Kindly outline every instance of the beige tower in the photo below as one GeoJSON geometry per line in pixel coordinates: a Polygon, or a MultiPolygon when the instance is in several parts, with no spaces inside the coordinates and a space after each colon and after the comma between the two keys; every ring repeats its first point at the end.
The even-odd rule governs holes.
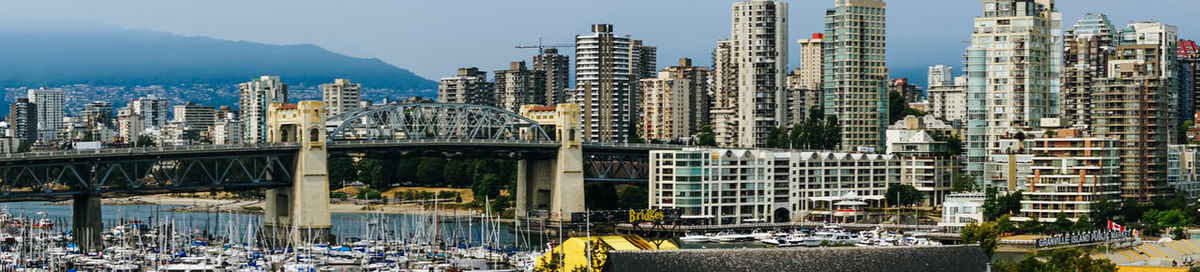
{"type": "Polygon", "coordinates": [[[331,224],[329,208],[329,193],[327,161],[327,151],[325,146],[324,103],[317,101],[304,101],[297,104],[271,103],[269,107],[267,141],[277,143],[298,143],[300,147],[295,160],[296,165],[293,175],[293,186],[285,188],[271,189],[266,192],[264,224],[267,237],[290,244],[329,241],[331,224]]]}
{"type": "Polygon", "coordinates": [[[522,217],[540,217],[544,214],[552,220],[569,220],[572,213],[584,211],[584,188],[582,142],[584,138],[582,116],[582,107],[578,104],[559,104],[555,107],[526,106],[520,112],[543,125],[551,125],[555,127],[554,136],[561,144],[555,158],[545,159],[526,158],[518,161],[518,183],[516,193],[516,215],[522,217]],[[542,117],[550,110],[554,110],[552,119],[542,117]]]}

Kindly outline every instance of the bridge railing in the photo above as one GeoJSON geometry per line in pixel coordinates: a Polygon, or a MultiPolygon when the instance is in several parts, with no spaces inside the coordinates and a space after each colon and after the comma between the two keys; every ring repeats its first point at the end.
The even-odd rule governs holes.
{"type": "Polygon", "coordinates": [[[598,147],[626,148],[653,149],[679,149],[689,147],[695,147],[693,146],[684,145],[668,144],[637,143],[606,142],[586,142],[582,144],[587,146],[598,147]]]}
{"type": "Polygon", "coordinates": [[[158,146],[146,147],[116,148],[84,149],[77,149],[57,151],[35,151],[19,153],[6,153],[0,158],[11,159],[24,159],[37,158],[60,157],[70,157],[84,155],[111,154],[109,155],[124,154],[139,154],[155,152],[163,153],[168,152],[195,151],[238,150],[242,150],[263,148],[294,147],[299,145],[296,143],[255,143],[253,144],[233,144],[211,145],[158,146]]]}
{"type": "Polygon", "coordinates": [[[556,141],[536,140],[519,140],[497,139],[441,139],[431,138],[429,139],[395,139],[373,140],[340,140],[330,141],[331,144],[427,144],[450,143],[492,144],[549,144],[556,145],[560,143],[556,141]]]}

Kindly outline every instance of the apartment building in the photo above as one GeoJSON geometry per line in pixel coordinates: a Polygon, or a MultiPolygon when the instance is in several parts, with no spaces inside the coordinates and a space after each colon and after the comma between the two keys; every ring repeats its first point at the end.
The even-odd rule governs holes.
{"type": "Polygon", "coordinates": [[[481,71],[475,67],[468,68],[459,68],[456,76],[440,78],[439,82],[437,103],[452,103],[471,104],[489,106],[495,106],[495,93],[494,83],[487,81],[487,71],[481,71]]]}
{"type": "Polygon", "coordinates": [[[682,140],[689,137],[693,131],[692,124],[693,108],[690,98],[694,96],[691,80],[682,78],[673,78],[670,72],[664,71],[659,73],[657,78],[639,80],[639,88],[643,93],[641,108],[642,114],[641,119],[638,123],[640,127],[639,132],[642,139],[664,141],[682,140]]]}
{"type": "Polygon", "coordinates": [[[1121,202],[1121,189],[1119,161],[1117,143],[1115,139],[1088,136],[1084,131],[1071,129],[1061,129],[1052,135],[1047,135],[1041,138],[1027,139],[1025,143],[1026,152],[1033,154],[1021,205],[1023,216],[1013,219],[1018,221],[1029,220],[1039,220],[1045,222],[1053,222],[1058,214],[1064,214],[1074,220],[1093,211],[1095,203],[1105,200],[1116,202],[1121,202]]]}
{"type": "Polygon", "coordinates": [[[546,105],[545,85],[546,75],[544,71],[528,69],[524,61],[510,63],[509,69],[494,71],[495,77],[494,90],[495,88],[495,106],[514,113],[519,111],[521,106],[529,104],[546,105]]]}
{"type": "Polygon", "coordinates": [[[836,117],[842,128],[841,150],[858,150],[874,152],[885,148],[885,131],[888,124],[888,69],[886,65],[886,3],[881,0],[836,0],[835,8],[826,11],[824,46],[824,86],[823,109],[826,117],[836,117]]]}
{"type": "Polygon", "coordinates": [[[808,152],[703,148],[691,148],[682,150],[652,151],[650,155],[650,192],[652,208],[681,208],[686,216],[708,219],[712,224],[732,224],[766,222],[786,222],[804,218],[820,220],[841,220],[861,215],[863,206],[882,207],[888,184],[899,183],[900,163],[897,157],[891,155],[826,152],[808,152]],[[846,200],[865,204],[852,206],[842,206],[846,200]]]}
{"type": "Polygon", "coordinates": [[[348,112],[352,112],[360,108],[358,104],[362,101],[361,90],[361,84],[353,83],[348,79],[337,79],[331,84],[323,84],[319,86],[322,91],[324,105],[327,116],[333,116],[348,112]]]}
{"type": "MultiPolygon", "coordinates": [[[[288,88],[286,83],[282,82],[278,76],[269,76],[265,75],[251,81],[239,84],[241,121],[242,143],[257,143],[266,141],[267,107],[272,103],[288,103],[288,88]]],[[[143,113],[143,118],[147,118],[143,113]]]]}
{"type": "Polygon", "coordinates": [[[1061,28],[1061,14],[1056,10],[1053,0],[983,0],[983,14],[974,20],[974,31],[971,36],[971,44],[966,53],[966,73],[968,77],[967,102],[967,132],[965,140],[967,152],[967,172],[975,175],[983,181],[983,166],[990,155],[1000,153],[999,141],[1004,137],[1024,131],[1041,130],[1040,119],[1056,115],[1062,59],[1061,28]]]}

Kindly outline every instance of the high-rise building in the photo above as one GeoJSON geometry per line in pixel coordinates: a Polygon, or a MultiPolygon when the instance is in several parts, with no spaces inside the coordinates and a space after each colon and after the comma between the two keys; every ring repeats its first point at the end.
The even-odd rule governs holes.
{"type": "Polygon", "coordinates": [[[511,62],[508,70],[496,70],[494,87],[495,91],[495,106],[515,113],[519,111],[522,105],[533,104],[542,105],[546,104],[545,77],[545,71],[532,70],[528,69],[524,61],[518,62],[511,62]]]}
{"type": "Polygon", "coordinates": [[[677,66],[672,66],[661,70],[671,79],[683,79],[688,80],[687,84],[690,91],[687,96],[689,110],[687,122],[689,128],[686,135],[693,135],[698,134],[702,126],[711,124],[711,115],[710,110],[713,103],[711,93],[711,87],[710,80],[712,72],[709,68],[700,66],[692,66],[692,59],[681,58],[677,66]]]}
{"type": "Polygon", "coordinates": [[[32,145],[38,138],[37,106],[30,102],[28,98],[18,98],[17,102],[10,104],[10,110],[9,115],[6,119],[9,125],[9,136],[13,138],[21,140],[28,144],[32,145]]]}
{"type": "Polygon", "coordinates": [[[799,77],[797,84],[809,89],[820,89],[823,81],[824,45],[824,40],[825,34],[821,33],[813,33],[811,39],[803,39],[797,40],[801,47],[801,66],[796,70],[799,77]]]}
{"type": "Polygon", "coordinates": [[[1120,43],[1108,61],[1107,76],[1096,80],[1092,100],[1095,105],[1092,116],[1095,136],[1100,137],[1115,138],[1119,141],[1122,195],[1125,201],[1147,202],[1174,193],[1167,181],[1167,158],[1168,144],[1175,139],[1175,94],[1177,55],[1176,51],[1177,31],[1176,27],[1159,23],[1143,23],[1132,23],[1121,33],[1120,43]]]}
{"type": "Polygon", "coordinates": [[[673,78],[670,73],[664,70],[657,78],[639,80],[639,88],[644,93],[641,106],[643,114],[638,123],[641,127],[639,131],[641,139],[650,140],[669,141],[683,139],[689,137],[692,130],[690,122],[692,110],[690,98],[693,92],[691,80],[682,78],[673,78]]]}
{"type": "Polygon", "coordinates": [[[732,41],[718,41],[712,55],[713,61],[713,102],[710,114],[717,145],[721,147],[732,147],[737,145],[737,101],[738,97],[737,86],[737,64],[733,62],[732,51],[732,41]]]}
{"type": "Polygon", "coordinates": [[[966,73],[968,77],[967,110],[967,172],[983,181],[984,164],[992,153],[1000,153],[1000,140],[1023,131],[1041,129],[1040,120],[1045,117],[1053,117],[1057,109],[1058,83],[1061,71],[1061,14],[1055,9],[1053,0],[983,0],[983,15],[975,18],[971,44],[966,53],[966,73]]]}
{"type": "Polygon", "coordinates": [[[948,66],[939,64],[935,66],[930,66],[928,69],[928,75],[927,89],[931,89],[934,87],[945,86],[949,86],[953,84],[953,78],[954,78],[951,66],[948,66]]]}
{"type": "Polygon", "coordinates": [[[478,70],[480,69],[472,67],[469,68],[459,68],[456,76],[442,78],[439,82],[437,102],[442,103],[451,103],[472,104],[490,106],[495,106],[495,93],[494,84],[487,81],[487,72],[478,70]]]}
{"type": "Polygon", "coordinates": [[[174,121],[179,122],[190,129],[206,131],[212,127],[215,123],[216,114],[215,108],[211,106],[200,105],[193,102],[189,102],[183,105],[178,105],[174,106],[174,121]]]}
{"type": "Polygon", "coordinates": [[[1179,112],[1180,122],[1187,120],[1200,121],[1194,118],[1194,114],[1200,101],[1200,97],[1197,93],[1200,89],[1200,46],[1195,41],[1187,40],[1181,40],[1177,42],[1178,47],[1177,56],[1179,60],[1179,112]]]}
{"type": "Polygon", "coordinates": [[[29,102],[35,104],[38,139],[44,141],[49,141],[57,139],[59,129],[63,127],[64,103],[64,92],[60,89],[50,89],[44,87],[37,89],[30,89],[27,93],[27,98],[29,102]]]}
{"type": "Polygon", "coordinates": [[[1064,70],[1063,77],[1064,87],[1060,102],[1062,106],[1061,118],[1066,125],[1081,129],[1091,130],[1094,102],[1092,104],[1093,84],[1097,79],[1107,76],[1108,60],[1114,49],[1114,39],[1116,30],[1105,14],[1088,13],[1084,15],[1072,29],[1065,32],[1064,43],[1064,70]]]}
{"type": "Polygon", "coordinates": [[[786,124],[788,113],[786,82],[788,47],[788,11],[787,2],[764,0],[733,2],[730,45],[731,59],[735,70],[736,110],[736,145],[740,147],[756,147],[765,144],[770,129],[786,124]]]}
{"type": "Polygon", "coordinates": [[[257,143],[265,141],[267,138],[266,131],[268,106],[272,103],[288,103],[288,88],[286,83],[282,82],[278,76],[271,76],[265,75],[253,80],[239,85],[240,93],[240,106],[243,143],[257,143]]]}
{"type": "Polygon", "coordinates": [[[140,115],[134,112],[133,108],[129,107],[124,107],[119,110],[117,117],[117,137],[119,142],[130,144],[136,143],[138,136],[142,135],[146,129],[144,118],[140,115]]]}
{"type": "Polygon", "coordinates": [[[139,98],[132,100],[130,106],[136,114],[142,116],[145,123],[144,127],[147,129],[159,129],[166,125],[170,117],[169,99],[160,98],[153,94],[145,97],[139,98]]]}
{"type": "Polygon", "coordinates": [[[111,129],[115,127],[115,112],[112,103],[107,101],[93,101],[93,102],[86,104],[82,113],[82,117],[84,117],[86,123],[90,126],[104,126],[111,129]]]}
{"type": "Polygon", "coordinates": [[[791,97],[790,107],[790,124],[802,123],[808,119],[813,111],[822,109],[823,93],[822,86],[824,33],[814,33],[810,39],[803,39],[797,40],[801,46],[801,66],[787,77],[787,84],[788,92],[791,97]]]}
{"type": "Polygon", "coordinates": [[[359,104],[361,100],[361,84],[355,83],[351,83],[349,79],[335,79],[334,83],[330,84],[324,84],[320,85],[323,95],[323,100],[327,116],[333,116],[359,109],[359,104]]]}
{"type": "Polygon", "coordinates": [[[1120,188],[1117,143],[1116,139],[1091,137],[1078,130],[1061,129],[1052,137],[1028,139],[1025,145],[1032,157],[1031,173],[1026,177],[1026,189],[1023,195],[1021,212],[1029,219],[1052,223],[1058,214],[1065,214],[1068,218],[1076,219],[1093,211],[1095,203],[1105,200],[1120,202],[1120,188]]]}
{"type": "Polygon", "coordinates": [[[886,3],[881,0],[836,0],[836,6],[826,12],[826,33],[824,41],[824,86],[823,109],[827,118],[832,117],[837,118],[842,130],[841,149],[848,150],[879,151],[884,149],[886,128],[888,124],[888,69],[886,65],[886,3]]]}
{"type": "Polygon", "coordinates": [[[631,39],[629,35],[623,36],[615,35],[612,24],[593,24],[589,35],[576,35],[575,94],[573,100],[583,107],[584,138],[589,141],[608,142],[626,142],[634,131],[633,125],[638,109],[636,83],[638,79],[646,69],[655,69],[646,65],[653,65],[655,57],[642,55],[655,53],[653,47],[642,45],[641,41],[631,39]]]}
{"type": "Polygon", "coordinates": [[[930,87],[927,91],[929,104],[927,110],[928,114],[955,124],[960,127],[966,120],[966,97],[967,85],[965,76],[955,77],[954,84],[937,86],[930,87]]]}
{"type": "Polygon", "coordinates": [[[545,48],[541,53],[533,58],[532,69],[536,71],[542,71],[545,75],[545,96],[546,104],[551,105],[555,105],[561,103],[567,103],[571,98],[569,94],[570,82],[570,76],[569,71],[570,67],[570,58],[566,55],[558,54],[558,49],[554,48],[545,48]]]}

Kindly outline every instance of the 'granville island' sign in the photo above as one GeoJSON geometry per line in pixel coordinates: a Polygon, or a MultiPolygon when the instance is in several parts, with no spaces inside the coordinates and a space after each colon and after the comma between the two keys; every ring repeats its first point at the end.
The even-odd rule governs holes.
{"type": "Polygon", "coordinates": [[[1117,231],[1104,231],[1100,231],[1081,233],[1056,235],[1051,237],[1036,239],[1037,247],[1050,247],[1068,245],[1085,244],[1089,243],[1104,242],[1114,240],[1128,239],[1132,237],[1132,231],[1119,232],[1117,231]]]}

